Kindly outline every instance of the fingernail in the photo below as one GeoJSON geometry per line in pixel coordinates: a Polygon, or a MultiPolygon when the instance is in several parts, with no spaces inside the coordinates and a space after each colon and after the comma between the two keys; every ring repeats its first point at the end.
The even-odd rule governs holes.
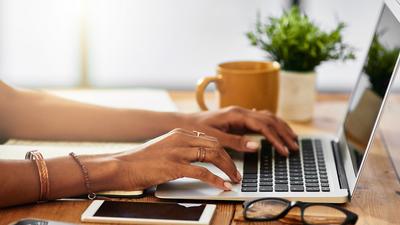
{"type": "Polygon", "coordinates": [[[242,177],[239,171],[238,170],[236,176],[239,182],[240,181],[242,180],[242,177]]]}
{"type": "Polygon", "coordinates": [[[231,183],[227,182],[224,182],[224,187],[225,185],[226,189],[231,190],[232,188],[232,187],[231,183]]]}
{"type": "Polygon", "coordinates": [[[293,142],[296,149],[299,149],[299,144],[298,146],[297,142],[293,142]]]}
{"type": "Polygon", "coordinates": [[[289,155],[289,151],[287,147],[285,146],[284,148],[286,155],[289,155]]]}
{"type": "Polygon", "coordinates": [[[257,150],[259,147],[259,143],[257,142],[252,141],[248,141],[246,144],[246,148],[254,150],[257,150]]]}

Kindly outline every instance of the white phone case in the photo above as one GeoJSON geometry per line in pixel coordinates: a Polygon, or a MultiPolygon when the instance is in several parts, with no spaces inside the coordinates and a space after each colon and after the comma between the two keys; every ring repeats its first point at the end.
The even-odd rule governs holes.
{"type": "Polygon", "coordinates": [[[94,216],[94,215],[100,207],[103,204],[104,200],[95,200],[84,212],[81,217],[81,222],[111,223],[136,224],[164,224],[197,225],[209,225],[216,209],[216,205],[211,204],[207,204],[203,211],[199,221],[180,220],[154,219],[134,218],[127,218],[105,217],[98,217],[94,216]]]}

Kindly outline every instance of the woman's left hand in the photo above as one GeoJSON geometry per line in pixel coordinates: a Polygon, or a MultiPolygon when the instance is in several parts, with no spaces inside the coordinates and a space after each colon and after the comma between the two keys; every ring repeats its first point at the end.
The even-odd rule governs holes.
{"type": "Polygon", "coordinates": [[[186,120],[184,128],[191,130],[195,130],[203,132],[218,139],[223,146],[231,148],[240,151],[248,152],[255,151],[259,148],[259,143],[250,140],[243,135],[247,133],[256,132],[264,136],[276,149],[280,154],[287,156],[290,150],[293,151],[298,151],[297,136],[289,126],[288,124],[268,111],[254,111],[239,107],[233,106],[216,111],[210,111],[190,114],[186,120]]]}

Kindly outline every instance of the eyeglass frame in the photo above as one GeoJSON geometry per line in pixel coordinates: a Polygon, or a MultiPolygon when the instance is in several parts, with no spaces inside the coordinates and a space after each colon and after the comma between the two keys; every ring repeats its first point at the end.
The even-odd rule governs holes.
{"type": "Polygon", "coordinates": [[[290,201],[286,199],[280,198],[274,198],[270,197],[272,198],[262,198],[256,199],[249,201],[244,202],[243,205],[244,209],[243,211],[243,215],[246,220],[253,221],[273,221],[278,220],[283,218],[287,215],[289,211],[295,207],[299,207],[301,212],[301,222],[306,225],[313,225],[306,222],[304,218],[304,211],[307,207],[312,206],[322,206],[331,207],[336,209],[342,212],[346,215],[346,217],[345,221],[341,224],[339,225],[355,225],[358,219],[358,215],[344,208],[334,204],[326,203],[313,203],[298,201],[290,201]],[[266,200],[277,200],[282,201],[288,203],[288,207],[284,210],[278,215],[271,218],[250,218],[246,216],[246,215],[247,210],[249,210],[249,206],[259,201],[263,201],[266,200]]]}

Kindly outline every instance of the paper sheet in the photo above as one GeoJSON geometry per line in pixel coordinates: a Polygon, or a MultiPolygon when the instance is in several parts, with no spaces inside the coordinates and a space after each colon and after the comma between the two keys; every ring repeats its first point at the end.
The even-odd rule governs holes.
{"type": "Polygon", "coordinates": [[[97,89],[93,90],[87,89],[89,90],[66,90],[46,91],[52,94],[69,99],[82,102],[105,106],[120,108],[130,108],[151,110],[160,111],[177,111],[177,107],[173,101],[170,97],[167,91],[158,89],[120,89],[114,90],[110,89],[104,90],[99,90],[97,89]]]}

